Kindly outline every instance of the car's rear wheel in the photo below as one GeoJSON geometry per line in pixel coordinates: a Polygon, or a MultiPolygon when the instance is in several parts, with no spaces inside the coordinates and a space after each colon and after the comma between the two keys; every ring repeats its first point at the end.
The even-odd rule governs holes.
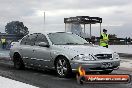
{"type": "Polygon", "coordinates": [[[55,65],[56,71],[58,76],[62,78],[70,76],[70,75],[72,71],[71,72],[71,67],[69,61],[64,57],[60,57],[56,60],[55,65]]]}
{"type": "Polygon", "coordinates": [[[19,70],[26,68],[25,67],[25,66],[20,55],[18,54],[14,54],[13,60],[14,64],[14,68],[18,69],[19,70]]]}
{"type": "Polygon", "coordinates": [[[99,72],[101,74],[108,74],[112,73],[113,70],[107,70],[99,72]]]}

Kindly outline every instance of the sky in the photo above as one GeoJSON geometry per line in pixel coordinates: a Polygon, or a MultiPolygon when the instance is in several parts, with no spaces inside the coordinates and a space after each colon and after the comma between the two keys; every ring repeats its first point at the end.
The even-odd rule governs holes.
{"type": "MultiPolygon", "coordinates": [[[[24,25],[28,27],[31,34],[32,33],[37,32],[54,31],[65,31],[64,18],[70,17],[81,16],[91,16],[100,17],[103,19],[102,28],[103,29],[104,28],[108,30],[108,34],[116,34],[118,38],[119,37],[132,37],[132,0],[0,0],[0,31],[3,32],[4,32],[6,24],[9,22],[14,21],[20,21],[24,23],[24,25]],[[44,13],[45,11],[45,26],[44,23],[44,16],[43,18],[44,13]]],[[[92,35],[97,36],[99,36],[99,24],[94,24],[96,25],[92,25],[92,35]]],[[[89,35],[89,25],[86,25],[86,31],[89,35]]]]}

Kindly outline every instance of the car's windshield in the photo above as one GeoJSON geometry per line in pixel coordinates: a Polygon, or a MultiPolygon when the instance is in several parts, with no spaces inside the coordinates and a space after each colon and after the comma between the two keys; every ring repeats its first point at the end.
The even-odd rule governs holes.
{"type": "Polygon", "coordinates": [[[80,45],[85,44],[89,44],[86,40],[82,38],[77,35],[70,33],[52,33],[48,34],[48,35],[52,43],[56,45],[79,45],[82,44],[80,45]]]}

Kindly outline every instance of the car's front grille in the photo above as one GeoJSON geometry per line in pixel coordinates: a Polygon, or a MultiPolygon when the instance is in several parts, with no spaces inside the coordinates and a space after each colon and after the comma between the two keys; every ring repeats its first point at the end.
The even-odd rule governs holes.
{"type": "Polygon", "coordinates": [[[112,54],[99,54],[95,55],[98,59],[111,59],[112,58],[112,54]]]}

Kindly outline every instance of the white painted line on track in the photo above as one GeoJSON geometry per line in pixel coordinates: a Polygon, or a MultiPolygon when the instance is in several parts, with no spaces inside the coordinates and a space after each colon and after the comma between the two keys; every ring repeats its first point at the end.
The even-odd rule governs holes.
{"type": "Polygon", "coordinates": [[[0,57],[8,57],[10,56],[6,53],[0,53],[0,57]]]}
{"type": "Polygon", "coordinates": [[[120,67],[129,68],[131,68],[132,70],[132,60],[126,59],[121,59],[121,62],[120,67]]]}
{"type": "Polygon", "coordinates": [[[0,88],[40,88],[38,87],[37,87],[24,83],[17,81],[7,78],[3,77],[0,76],[0,88]]]}

